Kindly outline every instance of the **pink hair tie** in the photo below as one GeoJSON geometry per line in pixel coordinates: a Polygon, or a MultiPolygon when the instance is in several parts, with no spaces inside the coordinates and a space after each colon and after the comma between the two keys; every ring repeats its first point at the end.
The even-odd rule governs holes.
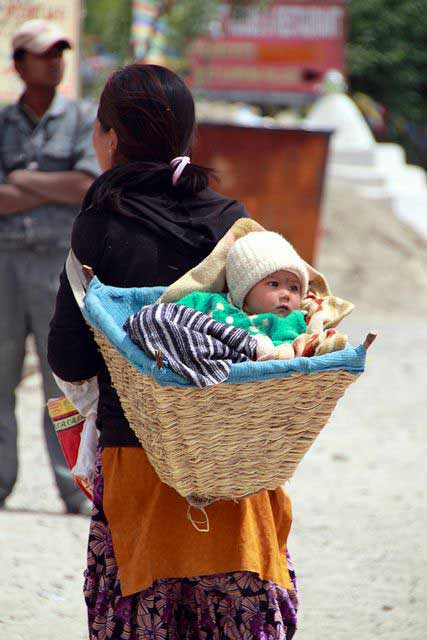
{"type": "Polygon", "coordinates": [[[170,167],[175,168],[172,178],[172,182],[174,186],[175,186],[181,175],[185,167],[191,162],[190,157],[186,156],[175,157],[170,163],[170,167]]]}

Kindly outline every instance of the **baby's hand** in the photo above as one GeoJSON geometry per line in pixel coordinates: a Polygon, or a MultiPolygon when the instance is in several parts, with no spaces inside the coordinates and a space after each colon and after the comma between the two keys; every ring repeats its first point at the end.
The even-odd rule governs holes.
{"type": "Polygon", "coordinates": [[[269,353],[258,358],[258,361],[279,360],[286,360],[291,359],[295,357],[295,353],[292,344],[285,343],[274,347],[269,353]]]}

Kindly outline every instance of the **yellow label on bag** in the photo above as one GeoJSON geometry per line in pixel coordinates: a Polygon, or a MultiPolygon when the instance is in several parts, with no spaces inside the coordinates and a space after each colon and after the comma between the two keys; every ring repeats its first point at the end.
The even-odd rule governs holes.
{"type": "Polygon", "coordinates": [[[49,414],[54,424],[56,432],[73,427],[84,422],[85,418],[78,411],[70,401],[65,396],[60,398],[52,399],[47,402],[49,414]]]}

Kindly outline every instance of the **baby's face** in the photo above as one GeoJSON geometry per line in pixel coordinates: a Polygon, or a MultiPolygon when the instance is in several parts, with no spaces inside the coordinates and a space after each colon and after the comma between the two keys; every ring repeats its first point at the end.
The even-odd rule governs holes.
{"type": "Polygon", "coordinates": [[[275,272],[257,283],[249,292],[246,297],[244,302],[243,309],[248,315],[253,315],[263,313],[272,313],[282,317],[286,317],[294,310],[300,309],[301,301],[301,284],[299,279],[294,273],[283,270],[275,272]]]}

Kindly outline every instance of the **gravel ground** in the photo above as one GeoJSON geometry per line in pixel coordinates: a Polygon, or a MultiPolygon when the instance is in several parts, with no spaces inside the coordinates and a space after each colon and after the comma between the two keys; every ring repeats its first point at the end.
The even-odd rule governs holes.
{"type": "MultiPolygon", "coordinates": [[[[421,344],[427,345],[427,328],[425,323],[414,323],[410,341],[401,321],[396,318],[385,324],[376,324],[379,336],[369,352],[367,370],[340,402],[328,426],[315,443],[294,476],[289,491],[293,500],[294,524],[289,545],[298,571],[302,596],[300,624],[301,637],[306,640],[330,637],[335,640],[383,638],[389,640],[424,640],[426,635],[427,589],[427,553],[425,543],[425,531],[427,523],[426,423],[424,407],[426,379],[421,344]]],[[[362,324],[359,320],[346,322],[349,335],[354,344],[372,327],[368,318],[362,324]]]]}
{"type": "MultiPolygon", "coordinates": [[[[427,340],[427,326],[421,315],[405,315],[389,305],[391,298],[387,295],[387,317],[382,308],[362,308],[344,323],[353,344],[359,342],[370,329],[378,329],[379,337],[369,352],[367,372],[349,390],[338,406],[329,424],[305,458],[289,487],[294,507],[294,524],[289,543],[299,578],[301,595],[300,626],[297,638],[312,640],[327,636],[336,640],[355,638],[362,640],[424,640],[426,636],[427,586],[425,531],[427,525],[425,419],[424,404],[426,382],[424,357],[427,340]]],[[[4,511],[0,512],[0,590],[0,638],[41,640],[82,640],[87,637],[84,606],[81,593],[82,575],[84,569],[88,520],[82,517],[64,515],[52,479],[41,436],[39,376],[31,365],[18,393],[20,432],[21,469],[17,486],[4,511]]],[[[323,239],[322,269],[334,258],[331,251],[334,229],[333,224],[323,239]]],[[[329,195],[326,225],[331,225],[332,206],[329,195]]],[[[356,292],[352,290],[351,300],[358,302],[356,292]]],[[[341,286],[347,280],[336,280],[341,286]]],[[[412,282],[405,285],[412,290],[412,282]]]]}
{"type": "Polygon", "coordinates": [[[394,215],[385,202],[368,200],[360,196],[351,184],[335,180],[327,183],[317,266],[328,278],[332,290],[335,294],[356,303],[357,312],[382,317],[404,312],[422,317],[427,317],[427,241],[394,215]]]}

